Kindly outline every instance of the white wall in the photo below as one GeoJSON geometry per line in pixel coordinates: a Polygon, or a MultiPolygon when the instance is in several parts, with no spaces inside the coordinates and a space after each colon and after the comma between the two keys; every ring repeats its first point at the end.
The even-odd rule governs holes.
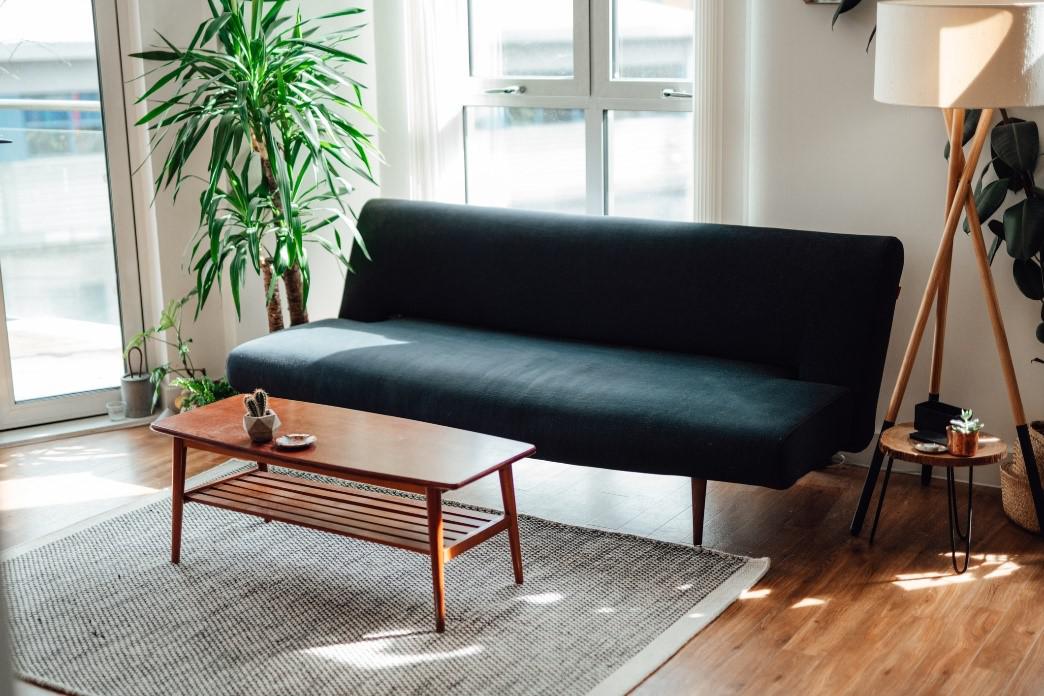
{"type": "MultiPolygon", "coordinates": [[[[882,418],[937,247],[944,216],[946,167],[942,154],[945,138],[942,116],[939,111],[889,106],[873,102],[873,46],[869,55],[863,51],[874,22],[874,3],[868,1],[830,28],[831,7],[776,0],[750,0],[750,138],[748,218],[750,224],[898,236],[906,248],[906,263],[879,408],[882,418]]],[[[974,408],[991,430],[1012,441],[1013,425],[969,240],[959,232],[954,264],[947,349],[942,392],[945,401],[974,408]]],[[[1044,350],[1034,337],[1040,306],[1021,297],[1011,278],[1011,261],[1002,251],[994,263],[994,273],[1029,419],[1044,418],[1044,367],[1029,362],[1044,350]]],[[[900,417],[912,418],[913,405],[927,396],[931,341],[929,334],[922,349],[900,417]]],[[[996,483],[998,473],[993,469],[980,478],[996,483]]],[[[855,460],[868,461],[868,451],[855,460]]]]}
{"type": "MultiPolygon", "coordinates": [[[[143,264],[158,270],[146,282],[146,321],[152,323],[165,301],[181,296],[193,287],[194,278],[186,268],[188,246],[197,229],[199,189],[186,184],[175,206],[168,192],[160,192],[150,208],[147,204],[152,195],[150,173],[144,170],[138,176],[139,218],[139,238],[143,243],[143,264]]],[[[226,353],[238,344],[268,332],[260,280],[249,274],[242,295],[242,319],[237,320],[227,285],[223,286],[221,295],[212,295],[198,321],[184,332],[193,337],[193,358],[197,366],[206,367],[209,375],[223,375],[226,353]]],[[[141,39],[146,48],[158,42],[154,31],[159,31],[176,45],[187,45],[197,25],[209,14],[205,0],[187,0],[175,3],[143,0],[138,4],[141,39]]],[[[318,247],[312,247],[310,256],[312,271],[309,311],[311,320],[337,316],[344,280],[340,265],[318,247]]],[[[372,0],[357,0],[352,4],[367,10],[362,16],[330,20],[338,26],[363,22],[369,23],[350,48],[369,61],[369,65],[346,68],[347,73],[369,86],[363,102],[372,115],[378,118],[375,80],[372,0]]],[[[303,16],[315,16],[345,8],[344,3],[337,0],[301,0],[300,5],[303,16]]],[[[366,200],[378,194],[378,188],[363,183],[349,201],[358,210],[366,200]]],[[[151,157],[153,169],[157,171],[167,150],[162,147],[151,157]]],[[[196,173],[205,171],[206,158],[198,158],[196,173]]]]}

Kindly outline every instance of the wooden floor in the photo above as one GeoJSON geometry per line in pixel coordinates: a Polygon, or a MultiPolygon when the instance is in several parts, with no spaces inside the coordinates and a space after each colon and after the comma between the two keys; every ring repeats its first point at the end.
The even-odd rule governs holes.
{"type": "MultiPolygon", "coordinates": [[[[768,576],[637,689],[640,694],[1044,694],[1044,542],[1007,523],[1000,508],[999,490],[976,491],[975,553],[971,571],[955,577],[949,567],[944,488],[938,480],[925,490],[913,476],[894,476],[876,545],[850,537],[847,528],[864,472],[857,468],[836,467],[812,474],[788,492],[710,483],[705,544],[732,553],[771,557],[772,567],[768,576]]],[[[25,543],[163,488],[168,477],[169,442],[141,428],[0,450],[0,529],[5,547],[25,543]]],[[[519,511],[571,522],[624,530],[674,541],[691,538],[688,479],[609,472],[533,461],[516,465],[519,511]]],[[[499,504],[495,480],[468,488],[456,496],[480,504],[499,504]]],[[[218,464],[221,458],[193,452],[189,459],[189,475],[218,464]]],[[[28,687],[23,693],[45,693],[28,687]]]]}

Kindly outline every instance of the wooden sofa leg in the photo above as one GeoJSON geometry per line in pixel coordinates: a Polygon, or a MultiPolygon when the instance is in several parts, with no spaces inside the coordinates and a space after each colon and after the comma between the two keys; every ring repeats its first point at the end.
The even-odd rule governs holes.
{"type": "Polygon", "coordinates": [[[707,480],[691,478],[692,497],[693,544],[700,547],[703,543],[703,530],[706,498],[707,484],[707,480]]]}

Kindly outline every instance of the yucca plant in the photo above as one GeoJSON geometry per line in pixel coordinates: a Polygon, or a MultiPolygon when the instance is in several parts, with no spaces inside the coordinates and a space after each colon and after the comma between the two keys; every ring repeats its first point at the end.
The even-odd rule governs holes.
{"type": "Polygon", "coordinates": [[[165,145],[167,153],[156,180],[157,190],[172,188],[174,199],[189,176],[185,171],[188,160],[201,147],[209,148],[208,173],[200,199],[200,228],[191,250],[190,264],[196,280],[197,316],[215,284],[227,277],[237,313],[247,264],[263,278],[270,332],[283,328],[283,310],[278,285],[283,280],[291,324],[306,323],[310,279],[307,245],[314,244],[336,256],[349,272],[351,268],[342,240],[344,231],[366,252],[354,223],[356,215],[344,199],[354,188],[347,176],[374,183],[372,163],[377,154],[372,138],[356,123],[376,124],[363,105],[363,85],[343,72],[345,65],[366,62],[343,48],[363,25],[329,29],[330,21],[363,13],[362,8],[348,8],[309,19],[288,11],[287,0],[208,0],[211,16],[198,27],[187,47],[178,48],[160,34],[164,47],[132,55],[157,64],[157,79],[138,101],[148,100],[166,88],[172,92],[137,122],[149,128],[153,151],[165,145]]]}

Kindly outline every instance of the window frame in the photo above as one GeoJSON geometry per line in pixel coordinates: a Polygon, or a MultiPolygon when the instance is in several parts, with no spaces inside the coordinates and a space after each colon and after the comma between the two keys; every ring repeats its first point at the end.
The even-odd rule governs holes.
{"type": "Polygon", "coordinates": [[[458,70],[465,75],[456,101],[460,109],[462,128],[460,135],[464,186],[463,199],[468,202],[467,142],[465,110],[469,107],[503,107],[581,109],[584,113],[586,214],[610,215],[611,156],[608,111],[693,112],[693,80],[613,79],[613,0],[574,0],[574,78],[511,77],[507,78],[476,78],[471,76],[470,0],[458,0],[459,34],[456,38],[462,49],[458,57],[458,70]],[[523,92],[505,93],[492,92],[512,87],[525,87],[523,92]]]}

